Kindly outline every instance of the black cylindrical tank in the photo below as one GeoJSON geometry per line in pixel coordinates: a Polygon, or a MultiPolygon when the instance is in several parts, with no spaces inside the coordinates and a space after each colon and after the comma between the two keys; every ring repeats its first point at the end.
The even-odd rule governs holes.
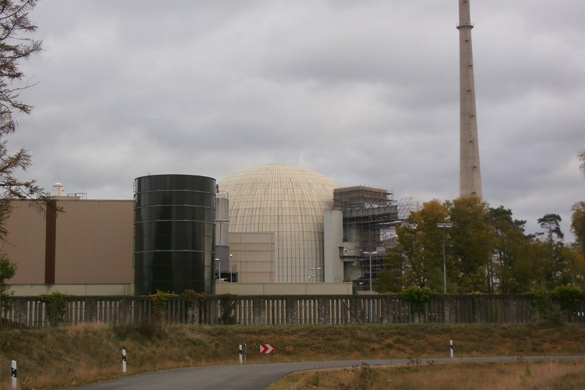
{"type": "Polygon", "coordinates": [[[213,293],[214,283],[214,232],[216,181],[210,177],[186,175],[154,175],[135,178],[134,256],[135,266],[135,295],[143,295],[154,293],[158,290],[180,294],[188,288],[203,293],[213,293]]]}

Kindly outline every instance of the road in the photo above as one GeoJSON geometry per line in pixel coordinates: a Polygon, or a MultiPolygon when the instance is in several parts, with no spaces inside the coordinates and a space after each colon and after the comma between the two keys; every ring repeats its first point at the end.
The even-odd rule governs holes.
{"type": "Polygon", "coordinates": [[[285,376],[294,372],[321,369],[338,368],[360,366],[365,363],[371,366],[391,366],[413,364],[436,364],[506,362],[520,360],[532,361],[555,360],[585,360],[585,356],[559,356],[553,357],[537,356],[529,357],[483,357],[473,358],[398,360],[371,360],[281,363],[263,364],[253,364],[229,366],[199,367],[156,372],[133,376],[77,388],[79,390],[158,390],[162,389],[185,390],[205,390],[209,389],[236,390],[261,390],[285,376]]]}

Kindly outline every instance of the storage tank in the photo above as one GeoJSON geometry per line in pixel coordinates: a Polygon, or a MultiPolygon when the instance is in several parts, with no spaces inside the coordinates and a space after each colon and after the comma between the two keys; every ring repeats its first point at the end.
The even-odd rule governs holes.
{"type": "Polygon", "coordinates": [[[188,288],[203,293],[214,293],[214,233],[216,182],[213,178],[201,176],[171,174],[144,176],[135,179],[135,234],[134,243],[135,279],[135,295],[143,295],[154,293],[158,290],[172,292],[179,294],[188,288]]]}

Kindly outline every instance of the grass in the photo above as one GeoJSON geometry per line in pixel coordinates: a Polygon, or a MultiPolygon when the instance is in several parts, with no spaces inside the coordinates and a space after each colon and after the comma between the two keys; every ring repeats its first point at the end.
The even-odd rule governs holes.
{"type": "Polygon", "coordinates": [[[391,368],[379,368],[373,369],[367,366],[356,367],[349,369],[310,372],[293,374],[270,386],[267,390],[306,390],[313,389],[358,390],[382,390],[388,389],[397,390],[420,389],[453,390],[515,390],[519,389],[530,390],[580,390],[585,388],[585,361],[573,362],[520,362],[493,364],[416,365],[391,368]]]}
{"type": "Polygon", "coordinates": [[[270,362],[325,360],[342,360],[449,357],[449,339],[454,339],[456,356],[582,355],[585,350],[585,326],[577,324],[549,327],[532,324],[522,325],[455,325],[433,324],[401,325],[301,326],[163,326],[151,323],[120,326],[99,324],[28,330],[13,329],[0,331],[0,389],[8,389],[10,360],[18,361],[20,389],[62,389],[121,376],[121,350],[126,348],[128,375],[157,370],[181,367],[226,364],[238,364],[238,344],[248,344],[247,363],[264,363],[267,359],[259,354],[259,344],[270,343],[275,345],[275,354],[270,357],[270,362]]]}

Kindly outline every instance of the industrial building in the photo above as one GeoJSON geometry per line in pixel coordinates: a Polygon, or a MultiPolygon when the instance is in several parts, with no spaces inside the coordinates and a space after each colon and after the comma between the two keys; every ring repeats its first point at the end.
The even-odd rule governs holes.
{"type": "Polygon", "coordinates": [[[239,172],[225,179],[219,185],[220,191],[229,194],[229,233],[274,233],[274,271],[271,277],[271,282],[282,283],[301,283],[323,281],[323,273],[317,272],[323,265],[323,213],[333,207],[333,190],[338,187],[336,183],[324,176],[308,169],[290,165],[264,165],[239,172]]]}
{"type": "Polygon", "coordinates": [[[354,289],[367,290],[368,281],[377,277],[377,271],[383,267],[384,233],[398,222],[397,206],[386,190],[360,186],[342,188],[326,177],[309,169],[288,165],[265,165],[238,172],[217,184],[213,178],[189,175],[155,175],[136,178],[134,200],[89,200],[77,194],[65,196],[61,187],[55,187],[54,205],[42,211],[29,201],[14,201],[12,214],[7,222],[8,234],[0,249],[19,267],[16,276],[8,282],[16,295],[28,295],[59,291],[77,295],[149,294],[157,290],[181,292],[188,288],[208,293],[263,294],[268,292],[286,294],[350,294],[354,289]]]}

